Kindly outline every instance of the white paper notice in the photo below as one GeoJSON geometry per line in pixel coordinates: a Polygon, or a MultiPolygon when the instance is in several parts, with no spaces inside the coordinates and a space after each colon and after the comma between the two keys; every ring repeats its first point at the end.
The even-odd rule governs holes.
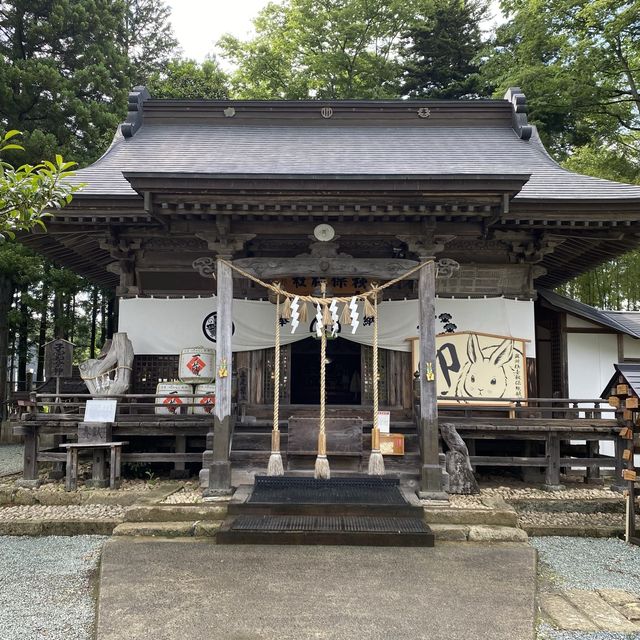
{"type": "Polygon", "coordinates": [[[381,433],[390,433],[390,411],[378,411],[378,426],[381,433]]]}
{"type": "Polygon", "coordinates": [[[114,422],[116,413],[117,404],[117,400],[88,400],[86,403],[84,419],[85,422],[114,422]]]}

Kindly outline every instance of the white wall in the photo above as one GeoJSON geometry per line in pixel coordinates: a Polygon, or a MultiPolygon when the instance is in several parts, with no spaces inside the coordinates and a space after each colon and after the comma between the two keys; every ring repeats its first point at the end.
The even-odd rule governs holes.
{"type": "Polygon", "coordinates": [[[615,372],[613,366],[617,361],[618,357],[617,344],[617,335],[611,334],[568,333],[567,338],[568,364],[569,394],[570,398],[598,398],[615,372]]]}
{"type": "Polygon", "coordinates": [[[567,319],[566,321],[567,327],[574,328],[591,328],[600,329],[601,326],[578,317],[567,314],[567,319]]]}
{"type": "Polygon", "coordinates": [[[640,358],[640,340],[627,335],[623,336],[623,352],[625,358],[640,358]]]}

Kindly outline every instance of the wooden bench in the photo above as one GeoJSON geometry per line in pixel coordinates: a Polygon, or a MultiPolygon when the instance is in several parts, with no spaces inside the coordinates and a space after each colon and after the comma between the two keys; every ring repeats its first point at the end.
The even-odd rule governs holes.
{"type": "Polygon", "coordinates": [[[81,450],[110,450],[110,476],[109,487],[112,489],[119,489],[121,477],[121,462],[122,446],[129,443],[125,441],[120,442],[94,443],[89,442],[83,443],[66,443],[58,446],[66,450],[66,476],[65,491],[73,491],[77,489],[77,485],[79,454],[81,450]]]}

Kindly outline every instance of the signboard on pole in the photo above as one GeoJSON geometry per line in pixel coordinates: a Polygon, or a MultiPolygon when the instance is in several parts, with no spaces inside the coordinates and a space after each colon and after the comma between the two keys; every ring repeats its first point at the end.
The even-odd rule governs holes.
{"type": "Polygon", "coordinates": [[[64,339],[56,339],[44,345],[44,356],[45,360],[44,367],[44,373],[47,379],[54,378],[68,378],[72,377],[73,350],[74,344],[64,339]]]}

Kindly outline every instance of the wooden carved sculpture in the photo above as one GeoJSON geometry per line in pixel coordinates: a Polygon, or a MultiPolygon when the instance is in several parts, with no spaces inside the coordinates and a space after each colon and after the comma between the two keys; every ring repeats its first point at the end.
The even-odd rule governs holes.
{"type": "Polygon", "coordinates": [[[87,360],[79,365],[80,374],[92,395],[98,397],[115,396],[124,394],[130,386],[134,353],[131,341],[128,338],[126,333],[115,333],[111,341],[105,344],[99,358],[87,360]]]}
{"type": "Polygon", "coordinates": [[[455,494],[474,494],[479,493],[478,485],[474,475],[467,447],[460,435],[452,424],[440,423],[440,431],[443,439],[449,448],[446,454],[446,469],[449,475],[449,492],[455,494]]]}

